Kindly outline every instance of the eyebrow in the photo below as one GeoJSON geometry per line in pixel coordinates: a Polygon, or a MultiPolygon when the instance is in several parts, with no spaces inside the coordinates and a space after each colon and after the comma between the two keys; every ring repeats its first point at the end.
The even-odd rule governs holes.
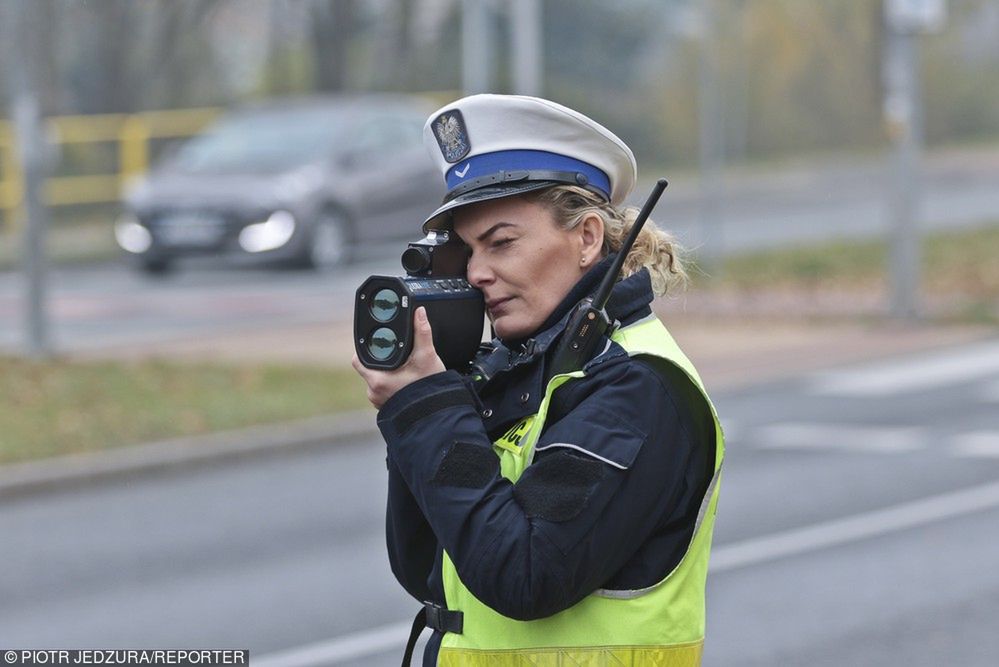
{"type": "Polygon", "coordinates": [[[497,231],[505,227],[511,227],[516,226],[510,222],[499,222],[492,226],[480,235],[476,237],[476,240],[480,242],[484,241],[485,239],[497,231]]]}

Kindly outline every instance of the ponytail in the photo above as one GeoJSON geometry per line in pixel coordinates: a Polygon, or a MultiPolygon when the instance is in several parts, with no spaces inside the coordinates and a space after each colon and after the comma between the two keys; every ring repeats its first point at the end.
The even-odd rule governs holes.
{"type": "MultiPolygon", "coordinates": [[[[639,209],[632,207],[617,209],[591,191],[575,186],[559,185],[542,190],[533,196],[534,201],[546,207],[553,213],[557,225],[564,230],[574,229],[587,215],[596,214],[603,220],[604,227],[603,256],[620,251],[622,246],[638,215],[639,209]]],[[[653,291],[658,296],[675,293],[687,285],[687,275],[680,255],[682,250],[672,235],[658,228],[652,220],[647,220],[623,265],[621,279],[636,273],[644,267],[649,270],[653,291]]]]}

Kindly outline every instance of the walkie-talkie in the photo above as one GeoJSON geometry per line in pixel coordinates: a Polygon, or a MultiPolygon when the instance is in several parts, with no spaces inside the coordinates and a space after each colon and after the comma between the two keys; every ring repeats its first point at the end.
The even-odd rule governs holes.
{"type": "Polygon", "coordinates": [[[581,369],[592,356],[601,338],[609,334],[615,323],[610,320],[605,308],[619,273],[641,229],[668,185],[666,179],[659,179],[636,219],[626,239],[616,257],[593,296],[585,298],[575,307],[553,357],[548,377],[581,369]]]}

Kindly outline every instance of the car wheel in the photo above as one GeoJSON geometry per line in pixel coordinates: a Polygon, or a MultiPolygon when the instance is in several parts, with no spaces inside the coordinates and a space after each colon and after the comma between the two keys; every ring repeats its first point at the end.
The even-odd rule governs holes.
{"type": "Polygon", "coordinates": [[[352,240],[349,221],[343,213],[335,210],[327,210],[316,221],[312,234],[311,245],[309,251],[309,262],[313,268],[320,270],[326,270],[346,264],[351,260],[352,240]]]}

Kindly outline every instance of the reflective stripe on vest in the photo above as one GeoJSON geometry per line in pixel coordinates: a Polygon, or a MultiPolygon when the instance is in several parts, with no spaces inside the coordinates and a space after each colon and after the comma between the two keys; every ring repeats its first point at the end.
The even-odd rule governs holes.
{"type": "MultiPolygon", "coordinates": [[[[464,613],[464,633],[444,635],[437,664],[450,666],[593,665],[653,665],[685,666],[700,665],[704,633],[704,592],[725,440],[715,411],[695,369],[657,317],[651,316],[614,333],[611,337],[630,355],[656,356],[684,370],[706,398],[715,420],[716,448],[714,476],[705,494],[690,545],[679,564],[659,582],[648,588],[632,591],[598,590],[568,609],[546,618],[530,621],[519,621],[504,617],[476,599],[462,583],[449,556],[444,553],[443,578],[447,607],[464,613]]],[[[514,426],[493,444],[504,476],[515,482],[533,459],[534,450],[548,412],[553,392],[564,383],[584,376],[582,370],[551,378],[537,414],[514,426]]]]}

